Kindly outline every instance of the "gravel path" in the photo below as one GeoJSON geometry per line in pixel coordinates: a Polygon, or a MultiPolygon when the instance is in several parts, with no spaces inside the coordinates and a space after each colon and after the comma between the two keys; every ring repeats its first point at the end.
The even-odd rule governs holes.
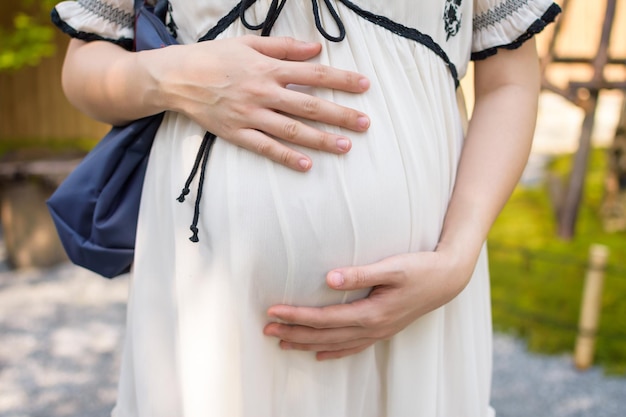
{"type": "Polygon", "coordinates": [[[572,364],[572,359],[569,355],[553,356],[530,354],[526,351],[522,342],[506,335],[496,334],[494,341],[494,367],[492,403],[497,412],[497,417],[626,417],[626,377],[609,377],[603,374],[601,369],[596,368],[583,372],[577,371],[572,364]]]}
{"type": "MultiPolygon", "coordinates": [[[[107,417],[114,402],[128,280],[123,278],[108,281],[68,264],[48,270],[0,271],[0,417],[107,417]]],[[[580,374],[572,368],[570,358],[566,356],[550,357],[526,354],[521,342],[504,335],[497,335],[494,342],[495,360],[493,403],[499,417],[626,417],[626,378],[605,377],[598,368],[580,374]]]]}

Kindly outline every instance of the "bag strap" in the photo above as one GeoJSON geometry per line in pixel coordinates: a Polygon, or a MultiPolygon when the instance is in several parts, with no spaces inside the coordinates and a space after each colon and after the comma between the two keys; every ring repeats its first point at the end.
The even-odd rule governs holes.
{"type": "Polygon", "coordinates": [[[169,7],[169,0],[156,0],[152,1],[144,0],[134,0],[134,9],[136,13],[142,6],[147,6],[151,8],[154,14],[160,17],[163,17],[167,11],[169,7]]]}

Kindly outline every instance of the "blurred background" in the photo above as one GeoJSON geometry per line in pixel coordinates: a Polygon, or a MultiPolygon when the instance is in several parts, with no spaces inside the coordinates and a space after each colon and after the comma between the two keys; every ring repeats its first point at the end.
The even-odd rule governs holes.
{"type": "MultiPolygon", "coordinates": [[[[537,38],[542,60],[543,90],[533,151],[522,179],[489,236],[495,340],[493,403],[499,417],[536,416],[626,416],[626,101],[626,0],[558,0],[565,12],[537,38]]],[[[67,263],[45,206],[45,199],[90,148],[107,132],[110,127],[90,120],[72,108],[61,93],[60,74],[67,38],[51,26],[48,15],[55,0],[17,0],[0,4],[0,417],[107,416],[114,401],[120,348],[123,335],[128,277],[108,281],[67,263]]],[[[462,83],[470,113],[473,99],[471,71],[462,83]]]]}

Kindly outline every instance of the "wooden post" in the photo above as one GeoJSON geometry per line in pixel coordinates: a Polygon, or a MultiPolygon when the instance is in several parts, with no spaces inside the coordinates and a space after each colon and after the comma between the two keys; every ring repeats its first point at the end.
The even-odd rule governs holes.
{"type": "Polygon", "coordinates": [[[595,342],[598,323],[601,309],[602,293],[604,274],[609,253],[608,247],[601,245],[592,245],[590,248],[590,254],[589,265],[586,276],[579,322],[579,330],[575,348],[574,361],[576,367],[581,370],[585,370],[592,365],[595,347],[595,342]]]}

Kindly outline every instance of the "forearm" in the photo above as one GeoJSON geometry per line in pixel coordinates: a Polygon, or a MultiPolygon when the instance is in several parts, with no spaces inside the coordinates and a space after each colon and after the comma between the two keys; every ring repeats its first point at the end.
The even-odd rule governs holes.
{"type": "Polygon", "coordinates": [[[110,124],[117,125],[166,110],[165,106],[158,100],[156,81],[147,70],[142,59],[146,53],[132,53],[110,42],[98,41],[88,43],[78,40],[72,40],[69,45],[63,69],[62,82],[64,91],[69,101],[81,111],[93,118],[110,124]]]}
{"type": "Polygon", "coordinates": [[[302,118],[358,132],[368,130],[369,118],[362,112],[289,88],[293,84],[329,89],[358,94],[369,89],[369,80],[360,74],[307,61],[320,54],[321,45],[285,37],[265,37],[249,35],[240,37],[183,45],[176,45],[134,53],[104,42],[85,43],[73,40],[68,49],[63,72],[64,90],[69,100],[79,109],[96,119],[113,124],[120,124],[163,111],[170,111],[183,114],[204,129],[236,145],[257,153],[297,171],[307,171],[313,164],[308,156],[275,139],[280,139],[307,147],[342,155],[350,150],[351,142],[348,137],[316,128],[298,119],[302,118]]]}
{"type": "Polygon", "coordinates": [[[438,249],[447,248],[461,257],[461,261],[473,265],[493,223],[518,182],[529,155],[535,125],[539,87],[539,76],[534,43],[530,41],[517,51],[500,51],[503,56],[488,58],[494,61],[478,63],[476,81],[476,102],[459,164],[456,183],[448,208],[438,249]]]}

